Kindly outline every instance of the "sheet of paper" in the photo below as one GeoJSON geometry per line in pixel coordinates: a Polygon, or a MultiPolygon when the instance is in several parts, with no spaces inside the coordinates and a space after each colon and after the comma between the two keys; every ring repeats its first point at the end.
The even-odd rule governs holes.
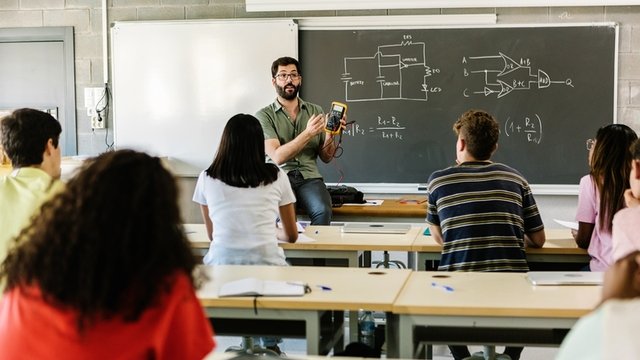
{"type": "Polygon", "coordinates": [[[556,219],[554,219],[555,222],[561,225],[570,229],[577,230],[578,230],[578,222],[574,221],[568,221],[556,219]]]}
{"type": "Polygon", "coordinates": [[[229,282],[222,285],[219,292],[219,297],[234,296],[304,296],[306,284],[302,282],[293,282],[269,280],[262,280],[254,278],[246,278],[229,282]]]}
{"type": "Polygon", "coordinates": [[[385,200],[366,200],[366,203],[357,204],[353,203],[346,203],[342,205],[344,206],[377,206],[381,205],[384,201],[385,200]]]}

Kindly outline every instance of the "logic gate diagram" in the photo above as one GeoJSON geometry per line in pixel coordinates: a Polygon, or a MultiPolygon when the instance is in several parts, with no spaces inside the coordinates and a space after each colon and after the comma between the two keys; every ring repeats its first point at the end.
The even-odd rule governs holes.
{"type": "Polygon", "coordinates": [[[413,42],[410,35],[403,35],[403,40],[397,44],[379,45],[374,55],[369,57],[344,57],[344,71],[341,78],[345,85],[345,99],[349,102],[385,100],[410,100],[427,101],[430,93],[442,92],[441,88],[437,86],[432,86],[427,83],[428,78],[439,73],[440,69],[430,68],[426,62],[426,46],[424,42],[413,42]]]}
{"type": "Polygon", "coordinates": [[[549,87],[553,84],[562,84],[573,88],[571,77],[564,80],[552,80],[550,76],[542,69],[533,70],[530,59],[521,59],[517,61],[499,51],[498,55],[482,56],[475,56],[463,57],[462,62],[464,69],[464,76],[467,77],[471,76],[476,77],[481,75],[484,79],[483,88],[477,89],[465,88],[462,94],[466,97],[473,95],[496,96],[499,98],[503,97],[514,91],[527,91],[535,89],[544,89],[549,87]]]}

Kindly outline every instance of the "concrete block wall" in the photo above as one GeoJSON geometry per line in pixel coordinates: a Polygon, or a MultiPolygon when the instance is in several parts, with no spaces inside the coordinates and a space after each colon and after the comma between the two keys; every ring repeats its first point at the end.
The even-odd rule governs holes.
{"type": "MultiPolygon", "coordinates": [[[[342,16],[424,15],[473,13],[496,13],[499,24],[538,23],[562,23],[614,21],[620,24],[618,98],[618,121],[628,125],[640,133],[640,6],[600,7],[493,8],[393,10],[284,12],[268,12],[260,13],[246,12],[244,0],[107,0],[108,22],[132,20],[232,19],[236,18],[342,16]]],[[[84,88],[103,86],[102,21],[101,0],[0,0],[0,27],[75,26],[75,52],[78,154],[95,155],[104,151],[113,138],[110,122],[107,130],[91,130],[90,121],[83,106],[84,88]]],[[[575,196],[542,196],[537,197],[544,220],[547,225],[553,226],[551,219],[557,217],[565,219],[573,218],[577,201],[575,196]]],[[[201,222],[198,209],[190,200],[193,187],[193,179],[181,179],[182,195],[180,202],[186,222],[201,222]]],[[[593,71],[597,71],[596,63],[593,71]]]]}
{"type": "MultiPolygon", "coordinates": [[[[640,133],[640,6],[612,7],[487,8],[395,10],[332,11],[288,12],[247,12],[243,0],[108,0],[108,22],[130,20],[221,19],[273,17],[346,16],[428,14],[497,13],[498,23],[557,23],[614,21],[620,24],[618,102],[618,121],[627,124],[640,133]]],[[[84,87],[103,86],[102,21],[101,0],[1,0],[0,5],[0,27],[74,26],[75,36],[75,52],[78,150],[79,154],[94,155],[104,151],[107,143],[112,143],[112,131],[99,130],[91,131],[90,121],[83,106],[84,87]]]]}

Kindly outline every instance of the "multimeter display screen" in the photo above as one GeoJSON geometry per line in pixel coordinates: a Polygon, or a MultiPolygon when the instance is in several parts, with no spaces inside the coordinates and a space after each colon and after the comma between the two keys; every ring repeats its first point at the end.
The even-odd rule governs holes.
{"type": "Polygon", "coordinates": [[[334,112],[339,113],[343,111],[343,107],[338,105],[334,105],[333,110],[334,112]]]}

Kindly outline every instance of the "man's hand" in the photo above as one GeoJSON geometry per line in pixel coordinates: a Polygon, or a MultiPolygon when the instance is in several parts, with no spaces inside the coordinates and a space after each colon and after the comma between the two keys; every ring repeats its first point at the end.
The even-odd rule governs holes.
{"type": "Polygon", "coordinates": [[[322,114],[316,114],[311,117],[308,122],[305,130],[310,136],[311,137],[315,136],[321,133],[324,129],[326,123],[326,119],[324,115],[322,114]]]}
{"type": "MultiPolygon", "coordinates": [[[[345,114],[341,119],[340,122],[340,132],[338,132],[338,134],[344,130],[345,128],[346,130],[347,120],[346,120],[347,118],[345,114]]],[[[337,134],[329,133],[327,133],[327,138],[331,139],[334,135],[338,135],[337,134]]],[[[328,119],[329,115],[327,114],[325,121],[325,122],[329,120],[328,119]]]]}

